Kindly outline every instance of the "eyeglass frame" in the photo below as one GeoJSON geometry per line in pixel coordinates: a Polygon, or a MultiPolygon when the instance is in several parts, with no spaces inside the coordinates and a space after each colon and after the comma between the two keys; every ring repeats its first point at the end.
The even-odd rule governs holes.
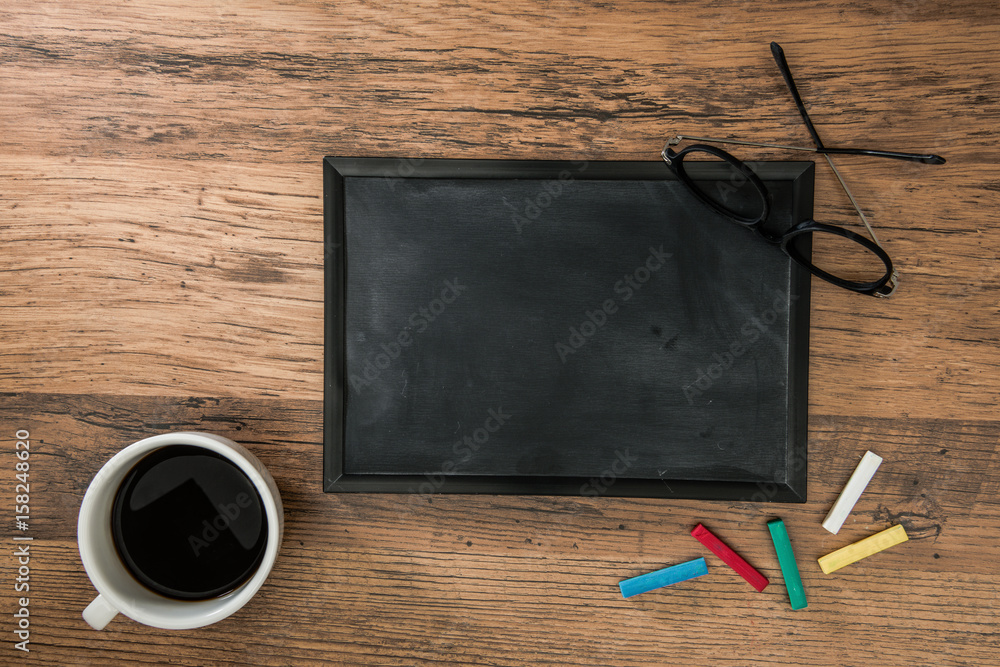
{"type": "Polygon", "coordinates": [[[926,164],[945,164],[945,159],[939,155],[911,153],[870,149],[828,147],[824,145],[809,116],[793,78],[782,48],[774,41],[770,45],[772,54],[815,145],[814,148],[724,139],[678,135],[669,139],[661,153],[662,159],[684,185],[703,202],[716,212],[753,231],[769,242],[778,244],[788,256],[815,275],[839,287],[863,294],[884,298],[893,295],[898,284],[898,275],[889,257],[850,190],[830,157],[831,154],[870,156],[918,162],[926,164]],[[763,183],[750,167],[724,150],[704,144],[694,144],[676,153],[672,147],[685,140],[693,140],[812,152],[824,156],[872,238],[868,239],[848,229],[807,219],[778,235],[768,234],[762,227],[770,212],[770,195],[763,183]],[[886,272],[880,280],[864,282],[846,280],[833,275],[816,266],[799,253],[792,240],[801,235],[814,232],[831,233],[862,245],[880,259],[886,267],[886,272]],[[760,215],[755,217],[742,216],[717,204],[698,188],[683,168],[684,156],[699,152],[704,152],[724,161],[737,170],[760,194],[763,205],[760,215]]]}

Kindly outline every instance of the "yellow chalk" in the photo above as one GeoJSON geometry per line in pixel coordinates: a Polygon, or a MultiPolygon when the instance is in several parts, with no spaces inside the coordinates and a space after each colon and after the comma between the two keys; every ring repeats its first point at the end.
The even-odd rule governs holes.
{"type": "Polygon", "coordinates": [[[850,545],[846,546],[818,559],[818,563],[825,574],[829,574],[848,565],[908,540],[908,537],[902,525],[897,525],[870,536],[850,545]]]}

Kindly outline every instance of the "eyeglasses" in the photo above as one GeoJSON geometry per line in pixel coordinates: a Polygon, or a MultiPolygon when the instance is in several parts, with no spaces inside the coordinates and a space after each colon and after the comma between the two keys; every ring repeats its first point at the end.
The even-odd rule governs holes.
{"type": "Polygon", "coordinates": [[[814,148],[679,135],[670,139],[661,154],[666,164],[697,198],[716,212],[752,230],[769,242],[778,244],[789,257],[818,277],[845,289],[878,297],[888,297],[896,290],[898,277],[891,260],[832,160],[830,155],[856,155],[896,159],[929,164],[945,164],[945,159],[939,155],[908,153],[868,149],[826,147],[822,142],[807,112],[780,46],[772,41],[771,51],[814,143],[814,148]],[[725,151],[705,144],[693,144],[676,153],[671,147],[688,140],[813,152],[824,156],[870,235],[870,239],[843,227],[807,220],[777,234],[764,229],[770,212],[771,201],[769,192],[752,168],[725,151]],[[688,156],[707,159],[721,166],[723,177],[710,180],[692,178],[684,166],[688,156]]]}

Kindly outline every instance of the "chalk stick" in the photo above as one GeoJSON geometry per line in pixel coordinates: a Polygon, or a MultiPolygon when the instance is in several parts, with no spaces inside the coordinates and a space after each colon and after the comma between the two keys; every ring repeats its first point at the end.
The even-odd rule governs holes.
{"type": "Polygon", "coordinates": [[[775,519],[767,523],[775,549],[791,606],[793,610],[805,608],[807,603],[799,571],[785,525],[781,519],[775,519]]]}
{"type": "Polygon", "coordinates": [[[623,597],[626,598],[707,574],[707,565],[704,557],[621,581],[619,584],[623,597]]]}
{"type": "Polygon", "coordinates": [[[759,592],[763,591],[770,581],[763,575],[700,523],[692,531],[692,535],[755,588],[759,592]]]}
{"type": "Polygon", "coordinates": [[[875,473],[883,459],[869,450],[861,460],[822,524],[823,528],[836,535],[875,473]]]}
{"type": "Polygon", "coordinates": [[[818,559],[819,564],[824,574],[829,574],[859,560],[868,557],[895,545],[908,541],[908,537],[902,525],[897,525],[870,536],[850,545],[846,546],[818,559]]]}

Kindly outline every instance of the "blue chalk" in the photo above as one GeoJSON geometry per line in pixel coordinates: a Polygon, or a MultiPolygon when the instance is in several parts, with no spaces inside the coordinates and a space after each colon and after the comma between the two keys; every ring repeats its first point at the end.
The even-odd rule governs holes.
{"type": "Polygon", "coordinates": [[[623,597],[626,598],[704,575],[708,572],[705,558],[699,558],[694,560],[621,581],[619,584],[623,597]]]}

